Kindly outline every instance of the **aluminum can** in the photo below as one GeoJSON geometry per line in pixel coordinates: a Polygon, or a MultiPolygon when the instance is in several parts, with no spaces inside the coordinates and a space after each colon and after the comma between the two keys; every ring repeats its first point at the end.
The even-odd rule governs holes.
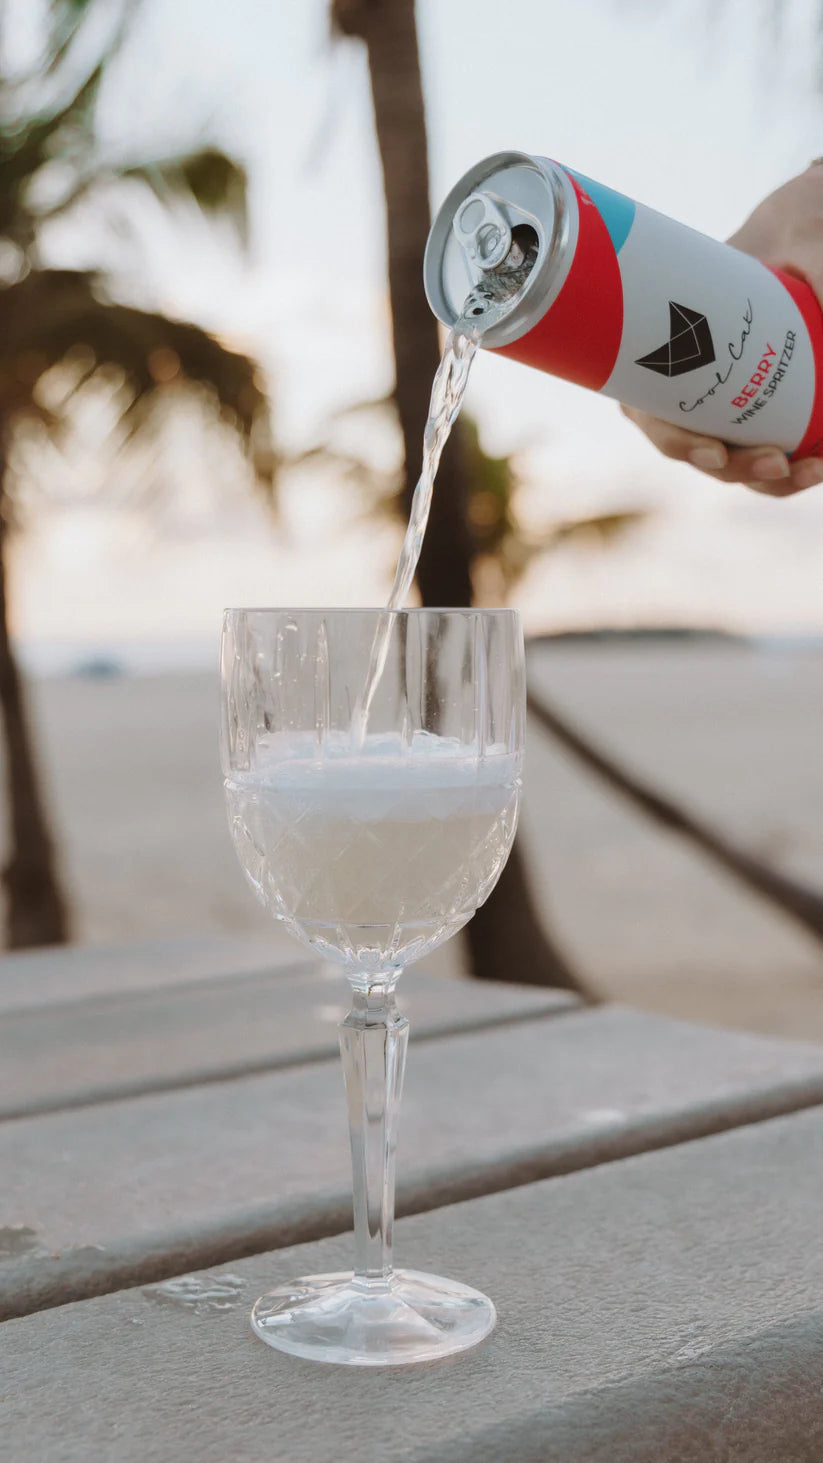
{"type": "Polygon", "coordinates": [[[739,444],[776,444],[797,458],[823,453],[823,312],[809,284],[690,228],[552,160],[512,151],[495,154],[470,169],[449,193],[431,228],[424,263],[425,290],[434,313],[449,327],[460,317],[466,298],[484,277],[504,270],[514,248],[532,261],[523,285],[496,313],[480,340],[483,347],[604,394],[696,432],[739,444]]]}

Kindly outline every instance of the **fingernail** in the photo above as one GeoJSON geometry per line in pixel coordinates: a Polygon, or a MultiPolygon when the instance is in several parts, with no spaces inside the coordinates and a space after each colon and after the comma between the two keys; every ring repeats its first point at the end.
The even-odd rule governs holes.
{"type": "Polygon", "coordinates": [[[790,476],[790,468],[786,459],[776,454],[771,454],[756,459],[752,466],[752,473],[754,477],[763,480],[776,480],[790,476]]]}
{"type": "Polygon", "coordinates": [[[697,468],[705,471],[722,469],[726,465],[727,459],[727,452],[720,446],[715,447],[703,447],[695,449],[689,454],[689,461],[697,468]]]}
{"type": "Polygon", "coordinates": [[[823,482],[823,463],[818,459],[810,459],[796,466],[793,473],[793,478],[798,487],[802,489],[811,488],[823,482]]]}

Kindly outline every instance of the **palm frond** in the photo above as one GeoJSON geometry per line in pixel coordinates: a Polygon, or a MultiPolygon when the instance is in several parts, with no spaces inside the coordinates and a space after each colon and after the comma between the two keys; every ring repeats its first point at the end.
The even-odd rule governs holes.
{"type": "Polygon", "coordinates": [[[0,93],[0,233],[27,248],[31,243],[38,210],[30,205],[31,184],[47,163],[58,155],[62,163],[75,163],[92,151],[94,114],[104,71],[121,45],[136,7],[123,0],[60,0],[51,7],[52,26],[47,33],[43,55],[32,74],[17,81],[4,78],[0,93]],[[90,21],[102,15],[105,24],[89,46],[90,21]]]}
{"type": "Polygon", "coordinates": [[[627,532],[648,519],[649,515],[648,510],[636,509],[627,509],[618,512],[599,514],[567,521],[552,526],[550,533],[551,546],[572,542],[581,543],[599,542],[603,546],[609,546],[627,532]]]}
{"type": "Polygon", "coordinates": [[[122,44],[141,0],[134,0],[61,0],[60,4],[52,6],[52,22],[45,35],[43,51],[30,75],[19,78],[4,78],[0,104],[0,139],[6,149],[29,145],[38,139],[41,143],[69,122],[87,124],[100,71],[112,60],[122,44]]]}
{"type": "Polygon", "coordinates": [[[248,242],[248,181],[245,167],[213,144],[162,157],[114,163],[95,155],[94,114],[102,80],[133,19],[135,5],[119,0],[55,0],[47,48],[34,75],[17,84],[5,84],[0,93],[0,233],[28,248],[38,225],[65,212],[102,183],[119,179],[138,180],[147,186],[165,203],[188,197],[208,219],[221,215],[232,223],[242,244],[248,242]],[[39,204],[31,185],[55,156],[74,168],[58,198],[39,204]],[[111,17],[92,61],[82,67],[72,60],[74,50],[81,50],[88,20],[111,12],[111,17]]]}
{"type": "Polygon", "coordinates": [[[88,360],[76,380],[87,381],[95,369],[114,366],[122,373],[124,389],[123,420],[130,432],[144,423],[151,404],[166,388],[184,383],[197,384],[213,403],[217,415],[235,429],[252,456],[258,477],[271,485],[276,464],[268,428],[268,403],[257,365],[244,354],[231,350],[199,326],[105,299],[97,276],[83,271],[38,270],[0,293],[0,411],[22,409],[22,393],[34,400],[36,386],[47,370],[84,352],[88,360]]]}
{"type": "Polygon", "coordinates": [[[334,410],[329,417],[331,422],[344,421],[366,415],[375,414],[382,417],[390,413],[396,420],[396,406],[393,394],[387,393],[379,397],[366,399],[345,405],[334,410]]]}
{"type": "Polygon", "coordinates": [[[190,197],[205,216],[226,216],[233,224],[242,243],[248,241],[248,182],[246,170],[241,163],[214,147],[205,147],[195,151],[166,158],[117,167],[117,175],[125,179],[138,180],[149,186],[162,202],[167,203],[175,198],[190,197]]]}
{"type": "Polygon", "coordinates": [[[41,75],[50,75],[59,69],[68,56],[79,26],[98,0],[52,0],[50,7],[50,27],[43,53],[40,59],[38,70],[41,75]]]}

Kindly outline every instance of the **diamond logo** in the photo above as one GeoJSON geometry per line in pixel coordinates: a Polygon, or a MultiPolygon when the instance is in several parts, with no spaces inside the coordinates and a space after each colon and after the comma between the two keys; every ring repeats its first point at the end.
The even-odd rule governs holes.
{"type": "Polygon", "coordinates": [[[664,345],[639,359],[635,363],[669,378],[683,374],[712,363],[715,359],[714,347],[706,316],[684,306],[669,300],[670,322],[670,338],[664,345]]]}

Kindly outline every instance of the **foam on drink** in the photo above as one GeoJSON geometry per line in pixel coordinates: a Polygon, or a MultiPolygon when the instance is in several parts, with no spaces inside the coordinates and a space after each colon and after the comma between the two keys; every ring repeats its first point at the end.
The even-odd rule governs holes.
{"type": "Polygon", "coordinates": [[[273,737],[259,749],[255,770],[227,779],[226,790],[232,834],[243,870],[259,897],[305,944],[366,971],[414,961],[465,924],[494,885],[512,844],[519,802],[521,759],[501,746],[491,745],[479,757],[477,750],[448,738],[418,731],[405,748],[397,735],[369,735],[357,751],[346,734],[330,734],[319,759],[313,737],[273,737]]]}

